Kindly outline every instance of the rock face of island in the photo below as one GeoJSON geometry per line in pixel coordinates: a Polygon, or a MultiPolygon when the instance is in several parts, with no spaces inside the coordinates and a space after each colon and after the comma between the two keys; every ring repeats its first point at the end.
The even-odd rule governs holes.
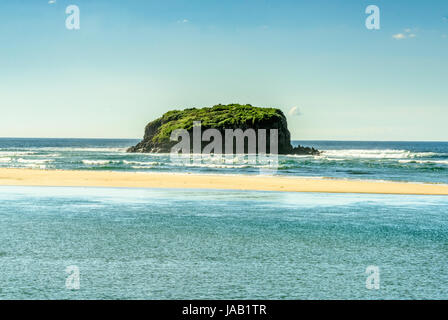
{"type": "Polygon", "coordinates": [[[313,148],[299,146],[293,147],[290,140],[290,133],[287,127],[286,117],[281,110],[274,108],[267,108],[255,107],[250,105],[230,104],[228,105],[216,105],[210,108],[203,108],[199,109],[195,108],[186,109],[181,111],[177,110],[170,111],[166,113],[161,117],[151,122],[146,126],[143,140],[135,146],[129,148],[126,152],[143,153],[169,153],[177,141],[171,141],[170,136],[172,131],[178,129],[185,129],[191,134],[193,130],[193,121],[201,121],[202,130],[213,128],[219,130],[224,137],[225,129],[255,129],[267,129],[267,145],[266,150],[269,154],[269,129],[278,129],[278,154],[305,154],[316,155],[321,152],[313,148]]]}

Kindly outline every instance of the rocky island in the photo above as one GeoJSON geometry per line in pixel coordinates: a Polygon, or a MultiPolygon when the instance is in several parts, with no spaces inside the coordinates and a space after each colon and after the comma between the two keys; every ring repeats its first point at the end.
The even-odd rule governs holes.
{"type": "MultiPolygon", "coordinates": [[[[278,154],[302,154],[317,155],[320,153],[317,149],[301,146],[293,147],[291,144],[290,133],[287,127],[287,121],[285,116],[281,110],[276,108],[269,108],[255,107],[249,104],[244,105],[236,104],[223,105],[219,104],[212,107],[208,107],[199,109],[195,108],[186,109],[181,111],[177,110],[170,111],[166,113],[161,117],[151,122],[146,126],[143,140],[135,146],[129,148],[126,152],[143,153],[169,153],[171,149],[177,142],[169,140],[172,131],[178,129],[184,129],[191,133],[193,129],[193,121],[201,121],[201,125],[204,130],[212,128],[219,130],[224,135],[224,129],[242,129],[243,131],[247,129],[278,129],[278,154]]],[[[269,138],[267,144],[269,147],[269,138]]]]}

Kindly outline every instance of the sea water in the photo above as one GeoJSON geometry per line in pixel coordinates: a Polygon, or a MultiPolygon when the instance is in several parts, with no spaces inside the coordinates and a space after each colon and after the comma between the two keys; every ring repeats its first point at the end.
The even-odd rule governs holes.
{"type": "Polygon", "coordinates": [[[108,188],[4,187],[0,188],[0,299],[286,299],[448,299],[448,198],[442,196],[373,195],[197,190],[179,190],[108,188]],[[79,290],[67,287],[67,266],[74,266],[79,272],[79,290]],[[366,284],[369,265],[379,269],[379,290],[371,289],[366,284]]]}
{"type": "MultiPolygon", "coordinates": [[[[280,155],[277,175],[314,177],[324,177],[423,182],[448,183],[448,142],[361,142],[339,141],[293,141],[294,146],[298,144],[314,147],[322,151],[321,155],[280,155]]],[[[126,153],[127,148],[136,144],[139,140],[101,139],[4,139],[0,140],[0,168],[20,168],[127,171],[158,172],[189,172],[203,174],[259,174],[261,164],[251,164],[248,160],[237,156],[230,162],[217,161],[210,157],[205,157],[201,163],[182,164],[170,160],[170,154],[134,154],[126,153]]]]}
{"type": "MultiPolygon", "coordinates": [[[[382,299],[389,298],[448,299],[448,198],[443,196],[373,195],[193,190],[121,189],[116,188],[4,187],[0,188],[0,299],[104,299],[108,298],[137,299],[322,299],[382,299]],[[371,289],[367,284],[371,268],[378,271],[379,290],[371,289]],[[79,270],[79,290],[66,286],[72,270],[79,270]]],[[[297,141],[293,143],[317,148],[323,152],[318,156],[281,155],[277,175],[295,176],[448,183],[448,143],[434,142],[379,142],[297,141]]],[[[139,141],[134,140],[75,139],[0,139],[0,168],[18,168],[160,172],[190,172],[202,174],[258,174],[260,168],[236,157],[233,163],[220,163],[206,158],[202,163],[180,166],[170,161],[169,154],[127,154],[126,149],[139,141]]]]}

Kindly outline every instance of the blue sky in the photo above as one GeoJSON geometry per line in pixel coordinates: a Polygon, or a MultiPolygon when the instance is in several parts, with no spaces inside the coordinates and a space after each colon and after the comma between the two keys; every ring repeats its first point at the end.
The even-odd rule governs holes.
{"type": "Polygon", "coordinates": [[[435,140],[448,141],[448,1],[395,0],[381,1],[333,0],[301,1],[197,0],[171,1],[58,0],[50,4],[48,0],[6,0],[0,2],[0,137],[81,137],[140,138],[147,123],[169,110],[237,102],[255,105],[281,108],[288,116],[288,123],[293,139],[370,140],[435,140]],[[372,3],[381,9],[381,30],[368,30],[365,26],[365,8],[372,3]],[[65,7],[75,3],[80,9],[80,30],[67,30],[65,26],[65,7]],[[301,112],[287,114],[294,107],[301,112]]]}

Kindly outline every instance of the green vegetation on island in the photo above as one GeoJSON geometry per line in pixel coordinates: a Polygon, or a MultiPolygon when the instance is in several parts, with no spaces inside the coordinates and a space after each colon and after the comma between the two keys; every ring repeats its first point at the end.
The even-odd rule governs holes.
{"type": "Polygon", "coordinates": [[[218,130],[224,135],[225,129],[240,129],[244,130],[251,129],[257,130],[262,129],[278,129],[278,150],[279,154],[317,154],[320,152],[313,148],[301,147],[292,147],[290,140],[290,133],[287,127],[286,117],[280,109],[270,108],[255,107],[249,104],[244,105],[236,104],[223,105],[219,104],[212,107],[199,108],[191,108],[183,110],[173,110],[166,113],[161,117],[151,122],[146,126],[143,140],[135,146],[128,149],[128,152],[152,152],[156,153],[167,152],[178,142],[170,140],[171,133],[177,129],[184,129],[191,133],[193,129],[193,121],[200,121],[202,130],[213,128],[218,130]]]}

